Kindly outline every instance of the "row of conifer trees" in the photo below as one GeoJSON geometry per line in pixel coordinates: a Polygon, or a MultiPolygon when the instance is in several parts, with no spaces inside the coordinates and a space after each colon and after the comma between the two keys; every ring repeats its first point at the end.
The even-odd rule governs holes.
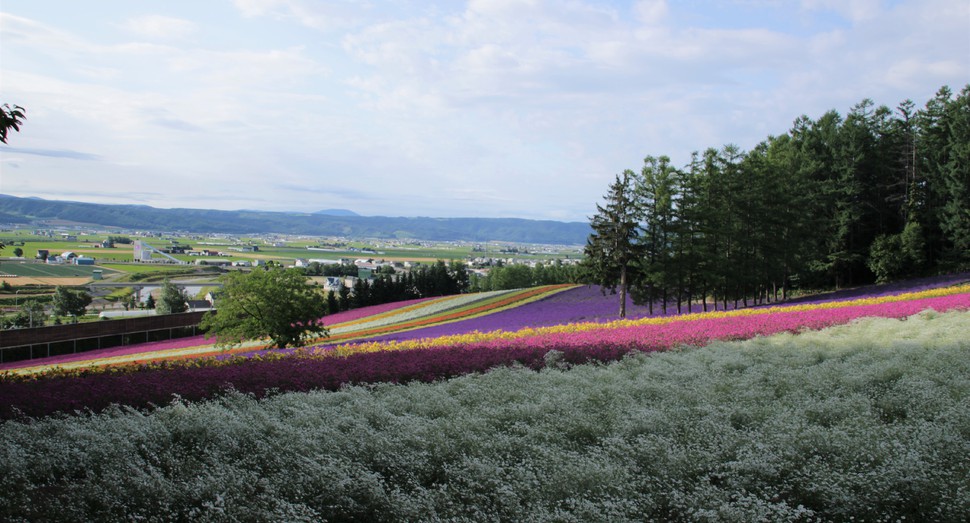
{"type": "Polygon", "coordinates": [[[970,84],[958,94],[943,86],[921,109],[908,99],[893,109],[864,100],[843,116],[833,110],[814,120],[802,115],[785,134],[768,137],[746,153],[733,144],[694,153],[687,164],[679,168],[666,156],[648,156],[639,172],[627,170],[615,178],[591,222],[593,230],[585,250],[590,278],[611,288],[629,289],[635,300],[678,309],[699,301],[706,307],[756,304],[785,297],[793,289],[839,288],[970,268],[970,84]]]}

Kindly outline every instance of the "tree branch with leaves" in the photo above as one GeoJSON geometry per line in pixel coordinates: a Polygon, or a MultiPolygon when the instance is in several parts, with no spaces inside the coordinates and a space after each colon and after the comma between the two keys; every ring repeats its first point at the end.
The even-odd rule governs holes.
{"type": "Polygon", "coordinates": [[[0,108],[0,142],[6,144],[8,139],[8,133],[11,129],[18,132],[26,116],[26,111],[23,107],[16,105],[3,104],[0,108]]]}

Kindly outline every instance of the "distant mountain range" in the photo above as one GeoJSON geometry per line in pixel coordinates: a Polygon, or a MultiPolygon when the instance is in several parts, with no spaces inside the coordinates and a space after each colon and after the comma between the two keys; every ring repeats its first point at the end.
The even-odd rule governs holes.
{"type": "Polygon", "coordinates": [[[453,218],[361,216],[346,210],[326,210],[313,213],[272,212],[247,210],[233,211],[195,209],[162,209],[141,205],[114,205],[15,197],[0,194],[0,223],[21,224],[58,220],[125,229],[206,233],[247,234],[269,233],[360,238],[411,239],[442,241],[501,241],[529,243],[575,245],[585,243],[591,229],[588,223],[508,218],[453,218]]]}
{"type": "Polygon", "coordinates": [[[326,215],[331,216],[358,216],[360,215],[350,210],[342,209],[327,209],[325,210],[316,211],[314,214],[326,215]]]}

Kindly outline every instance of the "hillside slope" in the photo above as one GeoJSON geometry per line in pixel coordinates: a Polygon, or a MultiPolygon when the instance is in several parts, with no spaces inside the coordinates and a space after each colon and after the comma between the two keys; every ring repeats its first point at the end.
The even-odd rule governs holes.
{"type": "Polygon", "coordinates": [[[378,238],[417,239],[439,241],[501,241],[530,243],[576,245],[584,243],[591,230],[587,223],[509,218],[459,218],[344,216],[313,213],[291,213],[243,210],[231,211],[196,209],[163,209],[140,205],[112,205],[48,200],[0,195],[0,220],[10,223],[28,223],[38,220],[61,220],[132,229],[171,230],[205,233],[223,233],[238,234],[267,233],[378,238]]]}

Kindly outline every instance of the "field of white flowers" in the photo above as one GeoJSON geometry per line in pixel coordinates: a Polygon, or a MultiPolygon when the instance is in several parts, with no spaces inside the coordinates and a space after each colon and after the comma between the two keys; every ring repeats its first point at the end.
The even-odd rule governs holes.
{"type": "Polygon", "coordinates": [[[849,521],[964,521],[970,506],[970,311],[926,312],[903,320],[870,318],[816,332],[787,334],[660,353],[631,355],[616,363],[568,367],[554,362],[542,371],[508,368],[427,384],[351,386],[336,392],[286,393],[261,399],[235,393],[201,403],[180,402],[148,412],[117,408],[98,413],[0,423],[0,521],[849,521]]]}

